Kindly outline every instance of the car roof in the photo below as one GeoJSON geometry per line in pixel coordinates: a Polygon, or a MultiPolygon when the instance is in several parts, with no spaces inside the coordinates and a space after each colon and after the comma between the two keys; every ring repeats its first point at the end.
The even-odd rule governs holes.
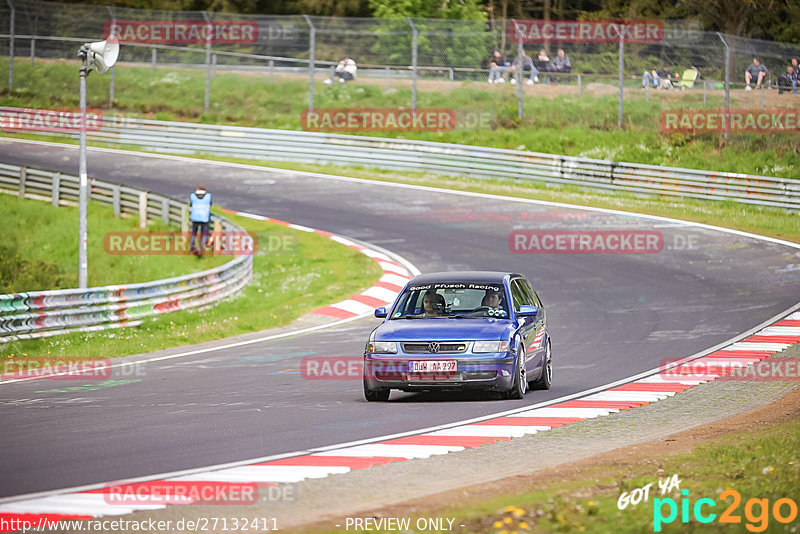
{"type": "Polygon", "coordinates": [[[502,283],[505,277],[510,276],[510,277],[523,276],[516,273],[501,271],[450,271],[448,272],[438,272],[421,274],[412,279],[412,283],[416,284],[427,283],[440,283],[462,281],[492,283],[502,283]]]}

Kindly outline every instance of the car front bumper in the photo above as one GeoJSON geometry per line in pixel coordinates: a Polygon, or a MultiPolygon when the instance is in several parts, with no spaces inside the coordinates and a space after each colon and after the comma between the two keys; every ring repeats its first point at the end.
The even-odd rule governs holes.
{"type": "Polygon", "coordinates": [[[364,381],[370,390],[397,389],[408,391],[431,390],[465,390],[469,389],[507,391],[512,387],[514,378],[514,355],[507,353],[466,354],[458,353],[451,354],[441,353],[433,357],[429,354],[376,354],[366,353],[364,363],[364,381]],[[457,367],[456,371],[433,373],[409,373],[409,362],[421,360],[456,360],[457,367]]]}

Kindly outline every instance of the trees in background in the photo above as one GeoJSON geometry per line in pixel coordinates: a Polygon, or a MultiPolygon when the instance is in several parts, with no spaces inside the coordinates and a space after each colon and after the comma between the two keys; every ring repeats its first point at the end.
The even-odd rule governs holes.
{"type": "Polygon", "coordinates": [[[405,16],[428,18],[490,20],[512,18],[547,19],[653,18],[668,19],[698,18],[707,30],[776,41],[800,42],[800,1],[796,0],[64,0],[68,3],[107,5],[147,9],[205,10],[257,14],[301,14],[330,16],[399,18],[405,16]]]}

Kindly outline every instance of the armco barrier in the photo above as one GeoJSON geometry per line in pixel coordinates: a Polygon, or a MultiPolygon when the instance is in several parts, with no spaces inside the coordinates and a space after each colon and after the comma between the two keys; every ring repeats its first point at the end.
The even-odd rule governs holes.
{"type": "MultiPolygon", "coordinates": [[[[144,318],[173,311],[211,304],[239,291],[248,283],[252,276],[252,255],[243,255],[213,269],[172,278],[143,283],[76,289],[44,291],[0,295],[0,343],[29,338],[45,337],[78,331],[91,331],[139,325],[144,318]]],[[[52,201],[54,205],[75,203],[78,199],[78,177],[31,168],[0,164],[0,192],[14,194],[24,197],[52,201]]],[[[137,189],[91,179],[90,199],[113,205],[116,214],[126,213],[138,214],[143,207],[149,218],[161,218],[165,223],[174,222],[183,225],[186,220],[186,206],[176,200],[137,189]]],[[[224,218],[212,215],[212,220],[219,220],[224,231],[244,231],[224,218]]]]}
{"type": "MultiPolygon", "coordinates": [[[[370,166],[390,170],[462,175],[484,178],[501,178],[539,181],[629,192],[730,201],[800,210],[800,181],[789,179],[608,161],[504,149],[421,141],[348,135],[134,119],[104,116],[101,131],[88,133],[91,141],[113,145],[136,146],[148,150],[178,154],[202,154],[277,161],[370,166]]],[[[22,111],[3,107],[3,113],[22,111]]]]}

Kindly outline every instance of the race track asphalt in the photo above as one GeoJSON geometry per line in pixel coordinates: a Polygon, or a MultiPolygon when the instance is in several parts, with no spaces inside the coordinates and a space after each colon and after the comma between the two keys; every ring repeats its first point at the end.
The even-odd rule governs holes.
{"type": "MultiPolygon", "coordinates": [[[[472,269],[516,271],[528,275],[546,305],[553,344],[555,386],[548,392],[530,392],[523,401],[506,401],[489,394],[393,393],[390,403],[365,403],[359,380],[304,380],[297,371],[304,356],[359,356],[376,319],[363,319],[324,331],[144,365],[137,381],[97,390],[63,392],[64,382],[34,381],[0,385],[0,497],[151,475],[295,451],[443,424],[535,403],[605,384],[658,366],[662,359],[688,356],[729,339],[792,306],[800,293],[798,251],[785,246],[693,226],[612,214],[420,190],[414,188],[219,165],[201,160],[184,161],[89,149],[89,176],[185,198],[201,182],[214,194],[214,204],[318,228],[385,247],[413,262],[423,272],[472,269]],[[654,254],[521,254],[510,251],[509,233],[522,230],[653,230],[663,233],[664,250],[654,254]]],[[[0,141],[0,161],[77,174],[77,147],[0,141]]]]}

